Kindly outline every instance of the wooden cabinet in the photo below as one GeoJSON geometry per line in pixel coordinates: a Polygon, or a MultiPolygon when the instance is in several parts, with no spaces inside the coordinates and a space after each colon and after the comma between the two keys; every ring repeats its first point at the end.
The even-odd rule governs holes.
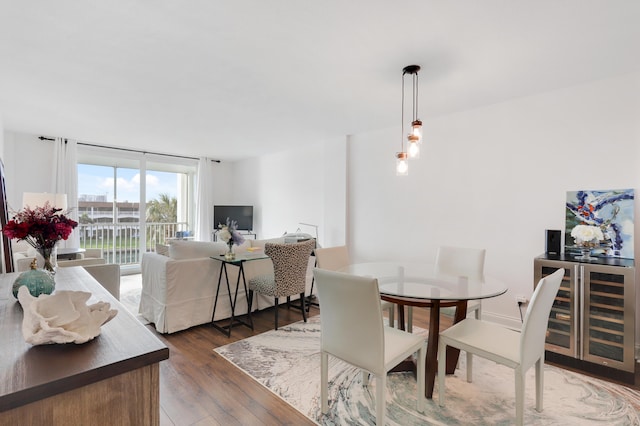
{"type": "Polygon", "coordinates": [[[550,314],[546,342],[547,351],[583,361],[633,373],[635,366],[634,352],[635,342],[635,269],[632,259],[603,258],[587,263],[582,263],[568,255],[563,254],[558,256],[545,255],[534,259],[534,287],[542,277],[552,273],[559,268],[564,268],[565,275],[550,314]]]}
{"type": "Polygon", "coordinates": [[[118,310],[117,316],[102,326],[100,336],[83,344],[68,344],[32,346],[26,343],[22,334],[23,309],[11,293],[12,284],[19,273],[0,274],[0,339],[2,346],[0,361],[0,425],[158,425],[160,421],[159,382],[159,362],[169,358],[169,349],[130,313],[82,267],[58,268],[56,275],[56,291],[65,290],[91,292],[90,304],[105,300],[118,310]]]}

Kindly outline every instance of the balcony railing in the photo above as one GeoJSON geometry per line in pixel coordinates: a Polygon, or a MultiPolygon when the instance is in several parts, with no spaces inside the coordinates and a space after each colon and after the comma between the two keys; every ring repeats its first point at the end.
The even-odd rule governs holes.
{"type": "MultiPolygon", "coordinates": [[[[141,260],[140,245],[140,222],[128,222],[124,223],[103,223],[81,224],[76,228],[80,235],[80,248],[101,248],[107,263],[116,263],[122,265],[138,264],[141,260]]],[[[166,244],[168,239],[174,238],[178,232],[187,232],[189,227],[187,222],[175,222],[173,223],[146,223],[146,251],[155,251],[156,244],[166,244]]]]}

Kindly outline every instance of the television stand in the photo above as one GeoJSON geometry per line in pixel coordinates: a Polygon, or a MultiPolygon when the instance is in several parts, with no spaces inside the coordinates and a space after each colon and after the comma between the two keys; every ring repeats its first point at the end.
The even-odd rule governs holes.
{"type": "MultiPolygon", "coordinates": [[[[251,231],[245,230],[241,230],[237,231],[246,239],[246,238],[250,238],[254,240],[258,239],[257,238],[257,234],[251,231]]],[[[215,230],[212,234],[212,239],[214,242],[218,241],[217,235],[219,230],[215,230]]]]}

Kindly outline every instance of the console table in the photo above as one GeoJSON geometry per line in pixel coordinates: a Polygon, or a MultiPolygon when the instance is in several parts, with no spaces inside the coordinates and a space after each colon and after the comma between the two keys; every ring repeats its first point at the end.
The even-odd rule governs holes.
{"type": "Polygon", "coordinates": [[[241,277],[244,288],[248,308],[249,303],[247,286],[244,271],[244,263],[248,261],[264,259],[270,258],[263,252],[257,253],[244,253],[236,254],[236,258],[232,260],[226,259],[224,255],[212,256],[212,259],[222,262],[222,266],[219,275],[211,323],[217,329],[230,337],[232,328],[235,323],[247,326],[253,330],[253,324],[250,314],[249,318],[250,323],[245,322],[235,316],[235,310],[240,282],[241,277]],[[224,326],[216,324],[214,320],[218,301],[221,281],[224,272],[228,293],[229,301],[231,309],[231,316],[228,324],[224,326]],[[228,263],[239,268],[233,299],[232,299],[228,275],[226,267],[228,263]]]}
{"type": "Polygon", "coordinates": [[[73,290],[93,293],[88,304],[105,301],[118,311],[116,317],[104,325],[99,336],[85,344],[60,344],[33,346],[25,342],[21,331],[23,312],[21,305],[12,295],[11,288],[18,273],[0,274],[0,340],[2,344],[2,355],[0,359],[0,424],[33,425],[126,424],[159,425],[159,362],[169,358],[169,349],[130,313],[83,268],[79,267],[58,268],[56,275],[56,290],[73,290]]]}

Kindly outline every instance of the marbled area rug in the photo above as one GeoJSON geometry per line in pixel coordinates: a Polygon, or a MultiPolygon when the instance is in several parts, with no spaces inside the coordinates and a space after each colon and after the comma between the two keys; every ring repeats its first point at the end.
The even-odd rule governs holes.
{"type": "MultiPolygon", "coordinates": [[[[319,401],[320,389],[320,318],[315,315],[308,323],[300,322],[213,349],[311,419],[323,425],[375,425],[375,380],[370,381],[368,389],[362,386],[361,375],[357,369],[330,356],[329,386],[330,412],[326,415],[321,414],[319,401]]],[[[437,382],[433,400],[427,400],[425,414],[416,411],[416,382],[411,373],[390,373],[387,382],[387,425],[510,425],[515,423],[515,398],[513,370],[475,356],[473,383],[466,383],[465,357],[461,355],[459,368],[453,376],[447,376],[445,407],[437,405],[438,390],[437,382]]],[[[545,365],[543,411],[539,414],[535,409],[535,381],[534,368],[529,369],[526,379],[525,404],[525,425],[640,425],[640,392],[624,387],[548,365],[545,365]]]]}

